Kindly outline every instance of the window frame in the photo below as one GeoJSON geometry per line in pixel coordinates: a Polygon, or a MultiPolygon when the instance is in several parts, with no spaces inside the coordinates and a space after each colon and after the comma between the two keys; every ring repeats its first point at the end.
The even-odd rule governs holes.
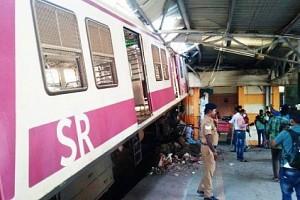
{"type": "Polygon", "coordinates": [[[163,77],[162,65],[160,52],[160,48],[157,46],[153,44],[151,44],[151,47],[152,61],[154,69],[154,73],[156,81],[162,81],[164,80],[163,77]],[[159,60],[160,58],[159,63],[154,62],[154,60],[153,47],[157,48],[158,52],[159,60]],[[158,64],[160,65],[159,69],[160,77],[161,78],[157,79],[156,72],[156,68],[155,64],[156,65],[158,64]]]}
{"type": "MultiPolygon", "coordinates": [[[[37,48],[39,57],[42,76],[43,81],[45,90],[48,95],[52,96],[64,94],[71,93],[86,91],[88,88],[88,84],[86,71],[85,66],[83,51],[79,27],[78,20],[76,15],[75,12],[63,7],[47,1],[43,0],[31,0],[31,8],[33,20],[32,20],[34,28],[34,30],[36,38],[37,48]],[[51,50],[49,51],[53,50],[60,51],[68,53],[78,53],[74,49],[70,48],[70,50],[55,48],[45,48],[44,49],[43,44],[41,40],[41,36],[39,31],[37,14],[36,3],[38,2],[43,3],[60,10],[62,12],[66,12],[70,14],[74,15],[77,25],[78,35],[79,41],[79,45],[81,52],[79,53],[80,57],[81,60],[78,67],[79,79],[82,86],[79,88],[74,88],[66,89],[58,91],[52,91],[48,88],[46,75],[46,71],[45,67],[46,63],[44,56],[46,51],[43,49],[51,50]]],[[[49,44],[45,44],[44,46],[46,46],[49,44]]]]}
{"type": "Polygon", "coordinates": [[[87,38],[89,49],[92,66],[92,70],[93,70],[95,86],[98,88],[96,89],[102,89],[109,88],[118,87],[119,83],[118,77],[117,68],[113,45],[113,41],[110,27],[107,25],[91,18],[87,17],[85,19],[85,24],[86,28],[87,38]],[[113,60],[114,68],[111,69],[112,75],[115,80],[115,82],[111,84],[98,85],[97,82],[96,77],[96,73],[94,69],[94,62],[92,49],[90,35],[88,24],[89,21],[101,26],[106,27],[108,28],[110,35],[112,47],[113,57],[109,57],[109,56],[104,54],[102,55],[98,55],[96,56],[112,58],[113,60]]]}

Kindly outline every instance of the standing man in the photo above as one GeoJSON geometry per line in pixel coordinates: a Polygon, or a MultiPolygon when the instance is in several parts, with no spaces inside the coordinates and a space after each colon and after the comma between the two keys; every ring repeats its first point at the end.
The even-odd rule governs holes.
{"type": "Polygon", "coordinates": [[[300,111],[295,111],[290,114],[291,120],[290,122],[292,126],[289,130],[283,130],[272,142],[272,147],[277,147],[278,145],[282,145],[282,153],[280,173],[280,183],[282,195],[282,200],[292,200],[291,195],[295,189],[297,199],[300,199],[300,171],[298,165],[298,169],[291,167],[291,163],[289,158],[292,158],[297,152],[292,148],[294,147],[293,143],[299,142],[300,130],[300,111]],[[292,137],[295,138],[296,139],[292,139],[292,137]]]}
{"type": "Polygon", "coordinates": [[[247,125],[245,122],[243,115],[245,111],[246,110],[242,110],[244,109],[240,110],[236,118],[237,127],[236,132],[237,140],[236,144],[237,160],[241,161],[242,162],[246,162],[248,161],[244,159],[244,150],[245,146],[246,130],[247,125]]]}
{"type": "Polygon", "coordinates": [[[213,196],[212,189],[212,180],[214,173],[216,165],[217,155],[216,149],[214,148],[213,144],[216,143],[217,135],[217,130],[215,125],[214,120],[216,114],[216,110],[217,106],[215,104],[209,103],[205,105],[205,109],[204,111],[205,115],[202,121],[201,128],[200,136],[201,142],[201,150],[202,156],[204,163],[204,174],[200,183],[197,191],[199,194],[204,196],[204,200],[218,200],[217,198],[213,196]]]}
{"type": "Polygon", "coordinates": [[[266,139],[265,132],[265,130],[266,126],[265,128],[266,123],[265,116],[263,110],[259,110],[259,115],[257,115],[255,121],[255,125],[257,130],[258,138],[258,147],[264,147],[266,139]],[[262,137],[262,142],[261,140],[262,137]]]}
{"type": "MultiPolygon", "coordinates": [[[[289,124],[289,120],[283,116],[289,113],[286,113],[286,110],[281,110],[280,116],[274,116],[271,112],[267,112],[267,113],[269,116],[269,120],[267,124],[267,134],[269,137],[270,143],[272,143],[282,130],[287,128],[289,124]]],[[[281,146],[271,146],[272,165],[273,171],[273,180],[277,182],[278,180],[279,182],[279,169],[282,151],[282,150],[281,146]]]]}
{"type": "Polygon", "coordinates": [[[236,119],[239,114],[239,113],[242,109],[242,106],[237,106],[235,109],[236,113],[234,114],[229,122],[231,124],[232,124],[233,129],[232,140],[233,150],[232,148],[231,152],[236,152],[236,147],[237,135],[236,130],[238,130],[237,122],[236,119]]]}

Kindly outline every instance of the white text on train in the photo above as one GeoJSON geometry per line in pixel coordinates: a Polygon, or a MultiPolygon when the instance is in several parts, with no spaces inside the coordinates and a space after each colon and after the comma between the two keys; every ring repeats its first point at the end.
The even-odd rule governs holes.
{"type": "MultiPolygon", "coordinates": [[[[69,147],[71,150],[71,155],[67,157],[63,156],[62,155],[61,160],[60,162],[62,166],[67,166],[71,164],[75,161],[77,153],[77,148],[76,141],[71,138],[68,137],[63,134],[63,129],[66,127],[70,128],[72,123],[71,119],[66,118],[61,120],[60,120],[57,126],[57,137],[60,143],[64,145],[69,147]]],[[[82,156],[85,154],[84,150],[84,146],[83,142],[85,141],[85,142],[88,147],[89,151],[93,150],[94,148],[89,137],[88,136],[90,129],[90,125],[88,117],[84,114],[78,114],[80,115],[75,115],[75,122],[77,135],[79,146],[80,155],[82,156]],[[82,130],[80,123],[84,123],[85,125],[85,130],[82,130]]]]}

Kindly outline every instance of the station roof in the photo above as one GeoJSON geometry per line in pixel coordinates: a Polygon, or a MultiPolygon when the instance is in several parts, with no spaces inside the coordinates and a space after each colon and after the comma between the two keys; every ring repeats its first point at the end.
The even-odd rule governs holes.
{"type": "Polygon", "coordinates": [[[176,43],[185,43],[188,48],[185,53],[191,66],[196,70],[212,69],[216,63],[220,63],[220,68],[226,69],[263,68],[276,71],[279,65],[284,68],[284,73],[300,64],[300,52],[299,48],[300,30],[300,0],[127,0],[127,3],[144,22],[170,46],[174,47],[176,43]]]}

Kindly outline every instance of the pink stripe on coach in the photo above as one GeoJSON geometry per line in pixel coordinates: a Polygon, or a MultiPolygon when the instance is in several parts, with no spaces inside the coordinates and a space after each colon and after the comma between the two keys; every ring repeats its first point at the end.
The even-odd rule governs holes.
{"type": "MultiPolygon", "coordinates": [[[[57,121],[29,129],[29,186],[31,187],[58,171],[64,167],[60,164],[61,156],[68,157],[71,153],[71,149],[67,146],[62,145],[58,140],[56,132],[58,121],[57,121]]],[[[90,128],[89,137],[95,149],[96,148],[119,133],[137,122],[136,114],[134,108],[134,99],[128,100],[111,105],[91,111],[85,113],[89,120],[90,128]]],[[[75,124],[74,117],[69,117],[72,123],[70,128],[66,127],[63,130],[64,135],[75,141],[77,145],[77,153],[76,160],[80,157],[75,124]]],[[[85,152],[87,153],[89,149],[85,148],[85,152]]],[[[85,130],[84,125],[81,125],[83,130],[85,130]]]]}
{"type": "Polygon", "coordinates": [[[175,96],[173,87],[169,87],[169,88],[164,89],[153,92],[150,93],[152,106],[154,112],[155,111],[159,109],[168,103],[175,99],[175,96]]]}
{"type": "Polygon", "coordinates": [[[2,186],[0,189],[0,197],[5,199],[9,199],[13,198],[15,193],[14,189],[15,185],[15,126],[16,122],[15,115],[15,49],[15,0],[2,0],[0,3],[0,63],[0,98],[1,96],[0,105],[0,177],[0,181],[2,186]]]}

